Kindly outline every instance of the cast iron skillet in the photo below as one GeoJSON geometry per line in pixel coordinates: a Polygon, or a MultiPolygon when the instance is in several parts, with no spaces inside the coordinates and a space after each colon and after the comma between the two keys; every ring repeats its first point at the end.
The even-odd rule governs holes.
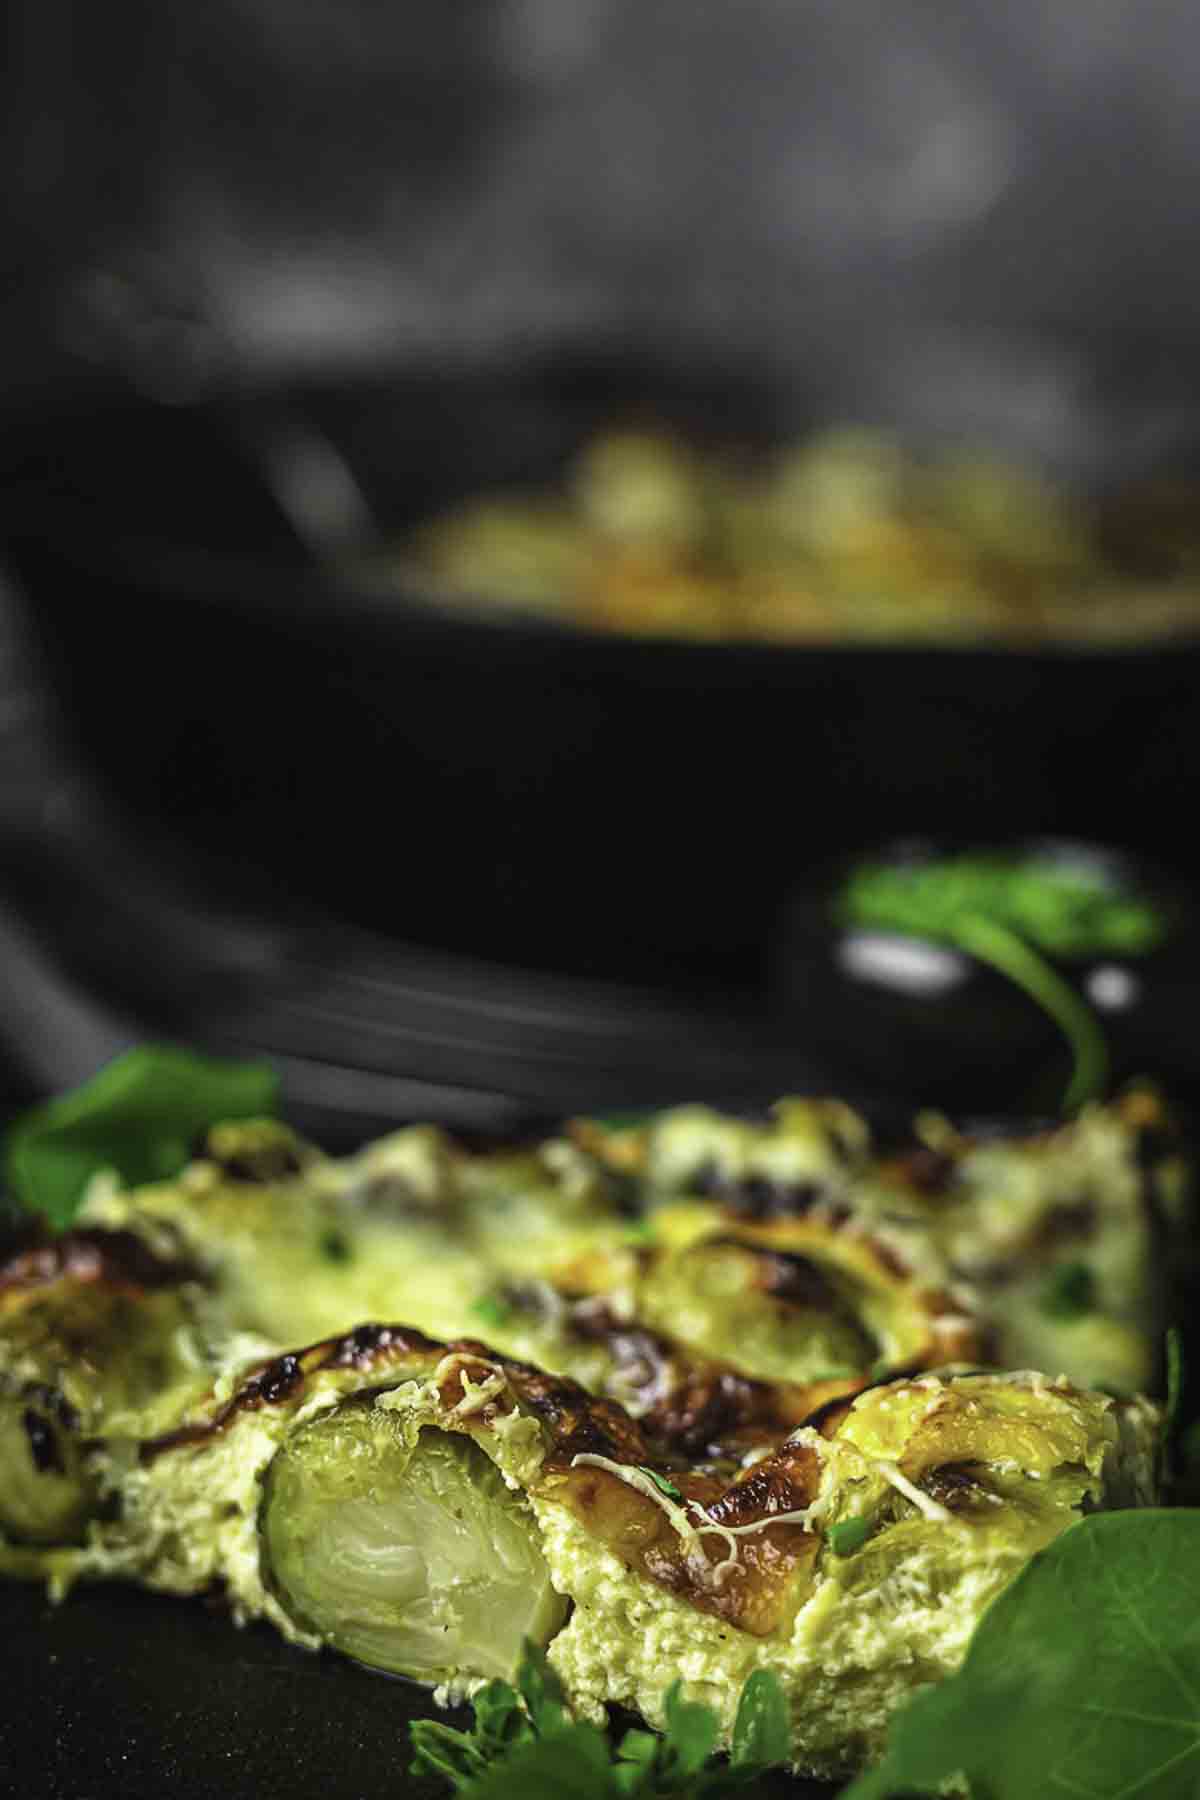
{"type": "MultiPolygon", "coordinates": [[[[1083,836],[1145,850],[1191,872],[1200,854],[1179,827],[1200,802],[1193,716],[1200,641],[1109,651],[728,646],[604,637],[548,623],[445,612],[415,593],[384,597],[311,560],[266,494],[241,408],[154,405],[108,385],[62,402],[6,445],[0,537],[27,598],[30,627],[75,742],[114,800],[146,824],[253,865],[350,919],[417,941],[536,967],[630,977],[757,978],[781,910],[815,858],[898,833],[1083,836]]],[[[816,423],[800,397],[774,395],[751,369],[687,373],[618,356],[347,382],[290,398],[339,443],[375,513],[397,531],[467,491],[548,477],[590,432],[615,418],[651,417],[718,439],[777,438],[816,423]]]]}

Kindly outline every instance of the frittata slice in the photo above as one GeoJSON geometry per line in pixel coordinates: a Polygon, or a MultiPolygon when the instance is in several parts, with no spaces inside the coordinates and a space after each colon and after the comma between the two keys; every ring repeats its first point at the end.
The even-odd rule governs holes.
{"type": "Polygon", "coordinates": [[[789,1699],[796,1766],[828,1775],[858,1765],[877,1751],[890,1714],[914,1690],[956,1667],[982,1610],[1036,1551],[1088,1510],[1151,1503],[1158,1489],[1158,1409],[1030,1374],[933,1373],[875,1386],[740,1458],[690,1460],[666,1450],[618,1405],[473,1340],[435,1344],[407,1327],[365,1326],[222,1382],[170,1432],[115,1448],[100,1476],[111,1503],[75,1556],[78,1575],[128,1577],[181,1594],[223,1585],[239,1618],[267,1617],[295,1643],[332,1646],[373,1665],[435,1684],[442,1698],[469,1692],[487,1676],[511,1674],[524,1636],[545,1644],[577,1712],[599,1717],[609,1701],[632,1707],[657,1725],[672,1680],[714,1707],[727,1734],[743,1682],[756,1667],[775,1670],[789,1699]]]}

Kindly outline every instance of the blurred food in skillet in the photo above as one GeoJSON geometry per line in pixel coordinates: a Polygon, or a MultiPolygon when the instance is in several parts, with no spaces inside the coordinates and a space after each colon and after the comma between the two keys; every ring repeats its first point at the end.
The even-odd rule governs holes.
{"type": "Polygon", "coordinates": [[[1200,621],[1200,530],[1183,494],[1153,486],[1116,496],[1083,498],[991,453],[964,448],[920,455],[883,430],[841,426],[765,457],[704,451],[666,433],[629,431],[594,438],[579,452],[558,491],[486,493],[442,514],[367,570],[370,580],[413,579],[445,601],[547,613],[586,628],[652,636],[792,642],[990,642],[1000,646],[1122,644],[1192,631],[1200,621]]]}

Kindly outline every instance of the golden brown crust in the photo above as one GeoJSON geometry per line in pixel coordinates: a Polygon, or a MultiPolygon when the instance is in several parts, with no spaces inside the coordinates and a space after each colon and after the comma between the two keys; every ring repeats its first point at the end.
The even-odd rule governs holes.
{"type": "Polygon", "coordinates": [[[0,1264],[0,1313],[21,1306],[23,1295],[63,1280],[85,1285],[98,1284],[129,1293],[159,1289],[198,1279],[198,1273],[191,1264],[157,1256],[136,1234],[125,1230],[77,1229],[53,1238],[39,1236],[16,1247],[0,1264]]]}

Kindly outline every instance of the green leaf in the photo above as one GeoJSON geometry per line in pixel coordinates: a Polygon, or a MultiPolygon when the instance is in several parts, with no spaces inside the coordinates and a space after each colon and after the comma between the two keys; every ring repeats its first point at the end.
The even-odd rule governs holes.
{"type": "Polygon", "coordinates": [[[758,1771],[787,1761],[791,1752],[791,1733],[787,1702],[778,1679],[771,1670],[758,1669],[749,1676],[743,1688],[732,1734],[731,1764],[736,1768],[758,1771]]]}
{"type": "Polygon", "coordinates": [[[1061,1029],[1071,1049],[1074,1067],[1063,1105],[1069,1113],[1104,1090],[1108,1073],[1108,1047],[1095,1015],[1072,986],[1044,959],[1145,954],[1163,941],[1171,927],[1165,911],[1149,897],[1123,884],[1111,867],[1078,856],[990,852],[908,861],[865,863],[853,870],[834,898],[834,916],[853,927],[894,932],[952,944],[999,970],[1030,996],[1061,1029]]]}
{"type": "Polygon", "coordinates": [[[555,1731],[549,1736],[524,1742],[461,1791],[470,1800],[568,1800],[615,1800],[619,1792],[614,1783],[608,1740],[598,1728],[588,1723],[574,1723],[555,1731]]]}
{"type": "Polygon", "coordinates": [[[1169,930],[1165,911],[1147,896],[1121,884],[1113,870],[1078,858],[1032,853],[991,852],[921,860],[862,864],[852,872],[837,898],[837,913],[850,924],[935,938],[954,939],[959,921],[970,915],[984,917],[1008,929],[1047,954],[1064,957],[1109,954],[1144,954],[1161,942],[1169,930]]]}
{"type": "Polygon", "coordinates": [[[544,1651],[526,1638],[521,1663],[517,1673],[518,1689],[525,1702],[534,1731],[540,1736],[560,1730],[569,1723],[564,1690],[558,1676],[549,1664],[544,1651]]]}
{"type": "Polygon", "coordinates": [[[486,1770],[487,1760],[467,1734],[432,1720],[416,1720],[410,1724],[411,1747],[414,1753],[409,1766],[411,1776],[437,1776],[449,1782],[455,1791],[459,1791],[466,1783],[486,1770]]]}
{"type": "Polygon", "coordinates": [[[1200,1509],[1104,1513],[1079,1521],[1030,1563],[983,1615],[960,1673],[912,1701],[893,1724],[884,1761],[852,1784],[844,1800],[894,1800],[903,1793],[940,1791],[940,1784],[961,1772],[976,1800],[1027,1800],[1033,1795],[1085,1800],[1195,1800],[1200,1788],[1200,1509]]]}
{"type": "Polygon", "coordinates": [[[226,1061],[167,1046],[143,1046],[121,1055],[81,1086],[26,1113],[9,1129],[3,1148],[4,1174],[14,1196],[23,1207],[42,1214],[59,1229],[71,1223],[91,1176],[109,1168],[128,1186],[172,1178],[188,1163],[197,1136],[219,1121],[267,1115],[277,1111],[278,1078],[267,1064],[226,1061]]]}
{"type": "Polygon", "coordinates": [[[713,1752],[718,1730],[716,1717],[709,1707],[682,1699],[682,1685],[677,1679],[668,1691],[665,1701],[666,1740],[665,1749],[669,1754],[671,1775],[687,1780],[700,1770],[713,1752]]]}
{"type": "Polygon", "coordinates": [[[499,1756],[516,1743],[532,1736],[533,1732],[528,1716],[522,1708],[518,1694],[507,1682],[495,1680],[490,1682],[474,1696],[472,1703],[475,1715],[474,1732],[480,1751],[486,1758],[499,1756]]]}
{"type": "Polygon", "coordinates": [[[825,1533],[826,1541],[835,1555],[844,1556],[852,1555],[866,1543],[872,1532],[872,1522],[864,1517],[852,1517],[834,1525],[825,1533]]]}
{"type": "Polygon", "coordinates": [[[1077,1261],[1062,1264],[1052,1272],[1043,1288],[1038,1302],[1040,1310],[1047,1316],[1065,1321],[1081,1318],[1095,1311],[1095,1282],[1092,1270],[1086,1263],[1077,1261]]]}
{"type": "Polygon", "coordinates": [[[787,1707],[776,1676],[762,1670],[752,1674],[743,1689],[733,1735],[733,1759],[729,1762],[712,1756],[719,1726],[709,1707],[684,1700],[680,1682],[674,1684],[665,1699],[666,1730],[662,1736],[637,1727],[626,1732],[614,1752],[607,1738],[591,1724],[574,1722],[567,1717],[561,1686],[542,1652],[527,1642],[517,1677],[520,1695],[505,1682],[490,1682],[474,1699],[475,1721],[471,1732],[460,1732],[434,1722],[419,1721],[410,1726],[414,1752],[411,1774],[442,1776],[463,1800],[538,1800],[539,1796],[579,1795],[579,1800],[723,1800],[775,1763],[785,1761],[791,1752],[787,1707]]]}

